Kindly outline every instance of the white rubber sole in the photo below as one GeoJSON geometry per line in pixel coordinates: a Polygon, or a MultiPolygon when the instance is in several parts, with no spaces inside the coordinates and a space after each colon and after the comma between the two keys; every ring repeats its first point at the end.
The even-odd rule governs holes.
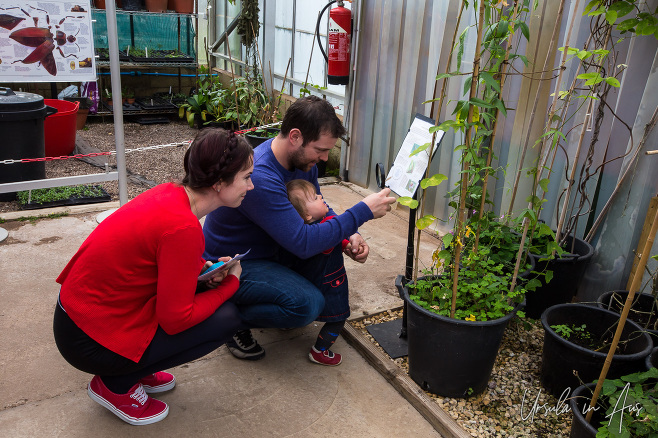
{"type": "Polygon", "coordinates": [[[118,409],[108,401],[96,393],[88,385],[88,394],[90,398],[106,408],[111,412],[124,421],[132,425],[136,425],[136,426],[152,424],[160,421],[167,417],[169,409],[165,402],[166,409],[158,414],[149,417],[139,418],[130,416],[118,409]]]}
{"type": "Polygon", "coordinates": [[[150,394],[160,393],[168,391],[174,388],[176,383],[175,376],[174,379],[170,382],[166,384],[155,386],[153,386],[142,384],[144,391],[150,394]]]}

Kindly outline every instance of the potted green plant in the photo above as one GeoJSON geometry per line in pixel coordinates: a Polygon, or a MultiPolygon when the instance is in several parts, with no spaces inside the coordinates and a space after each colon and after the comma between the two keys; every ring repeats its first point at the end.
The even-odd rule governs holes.
{"type": "MultiPolygon", "coordinates": [[[[512,11],[500,3],[480,2],[466,7],[477,8],[478,23],[476,48],[472,72],[461,73],[460,55],[456,70],[437,76],[437,80],[445,80],[466,75],[465,95],[454,105],[453,118],[431,128],[430,132],[453,131],[465,141],[455,149],[461,152],[461,178],[459,184],[450,194],[455,227],[452,233],[444,235],[432,258],[434,263],[425,277],[409,279],[398,277],[396,284],[407,306],[407,329],[409,376],[424,389],[443,396],[462,397],[477,394],[485,389],[508,321],[516,314],[522,314],[520,307],[526,293],[537,284],[537,279],[527,280],[518,274],[528,270],[523,240],[501,222],[492,220],[486,208],[492,202],[487,190],[488,176],[495,171],[492,167],[494,135],[499,113],[506,114],[502,93],[508,61],[522,56],[510,52],[513,34],[528,36],[525,22],[529,9],[517,2],[512,11]],[[501,242],[510,243],[506,251],[500,251],[501,242]]],[[[423,179],[420,184],[422,194],[419,201],[408,197],[399,198],[399,203],[418,209],[427,190],[448,179],[445,175],[436,174],[423,179]]],[[[439,219],[431,215],[423,215],[422,210],[415,227],[425,229],[439,219]]],[[[434,140],[415,149],[413,154],[431,152],[434,140]]],[[[438,106],[442,107],[445,95],[442,91],[438,106]]],[[[462,52],[464,40],[460,39],[458,52],[462,52]]]]}
{"type": "Polygon", "coordinates": [[[135,103],[135,95],[133,89],[127,87],[123,87],[122,90],[122,95],[125,99],[125,103],[132,105],[135,103]]]}
{"type": "Polygon", "coordinates": [[[573,417],[571,432],[570,436],[576,438],[595,437],[599,438],[616,437],[631,438],[654,437],[658,435],[658,384],[658,371],[655,367],[646,371],[638,372],[622,376],[618,379],[606,379],[603,384],[601,393],[602,397],[598,399],[595,408],[589,407],[594,388],[594,383],[580,386],[575,390],[569,402],[573,417]],[[587,422],[583,413],[593,409],[594,414],[591,422],[587,422]]]}
{"type": "Polygon", "coordinates": [[[104,94],[103,94],[105,101],[105,102],[111,109],[113,105],[112,94],[107,88],[105,89],[104,90],[104,94]]]}
{"type": "MultiPolygon", "coordinates": [[[[568,272],[560,273],[561,266],[543,266],[537,262],[537,268],[551,270],[553,274],[552,287],[545,291],[541,288],[528,301],[528,314],[537,317],[546,307],[556,303],[548,301],[540,307],[531,301],[558,292],[563,292],[562,301],[567,302],[580,290],[587,289],[588,285],[580,281],[589,269],[594,269],[590,278],[601,277],[602,266],[589,267],[594,251],[590,244],[595,238],[613,200],[632,172],[624,172],[606,199],[599,196],[599,189],[593,190],[601,180],[608,164],[621,159],[630,160],[627,169],[634,169],[633,161],[637,159],[637,153],[630,153],[638,144],[637,151],[646,139],[647,129],[642,139],[629,147],[629,151],[615,157],[608,154],[604,139],[605,125],[613,119],[618,120],[630,130],[631,120],[624,121],[624,115],[618,112],[617,89],[628,65],[618,61],[616,47],[623,39],[654,35],[658,28],[656,12],[643,3],[630,0],[607,1],[593,0],[586,3],[583,15],[588,22],[583,24],[590,32],[583,47],[569,46],[559,48],[561,55],[552,102],[546,117],[536,119],[544,125],[542,134],[533,144],[528,133],[518,163],[517,176],[527,171],[525,159],[529,146],[538,151],[533,167],[537,184],[529,205],[533,215],[538,217],[549,188],[559,195],[553,211],[545,212],[547,220],[555,216],[554,229],[556,243],[566,252],[560,258],[552,251],[538,253],[540,258],[553,257],[555,261],[562,261],[568,272]],[[562,87],[563,73],[569,65],[574,73],[572,83],[562,87]]],[[[574,42],[569,36],[578,25],[575,13],[564,34],[556,26],[550,46],[562,37],[568,43],[574,42]]],[[[539,86],[530,117],[531,122],[544,110],[538,107],[539,86]]],[[[548,55],[542,72],[549,71],[555,62],[548,55]]],[[[514,207],[517,185],[513,185],[509,211],[514,207]]],[[[532,240],[533,229],[531,224],[525,231],[532,240]]],[[[537,79],[541,82],[546,76],[542,73],[537,79]]],[[[561,14],[556,22],[561,22],[561,14]]]]}
{"type": "MultiPolygon", "coordinates": [[[[608,350],[614,335],[614,330],[619,320],[619,314],[590,305],[565,303],[552,306],[542,314],[541,321],[544,331],[544,343],[542,355],[541,382],[549,393],[558,397],[567,388],[575,389],[583,381],[588,382],[598,378],[607,356],[608,350]],[[575,329],[584,327],[587,336],[582,336],[583,332],[575,329]]],[[[619,345],[612,358],[608,374],[610,378],[616,378],[644,368],[645,361],[654,346],[651,338],[641,327],[631,321],[626,321],[620,338],[619,345]]]]}

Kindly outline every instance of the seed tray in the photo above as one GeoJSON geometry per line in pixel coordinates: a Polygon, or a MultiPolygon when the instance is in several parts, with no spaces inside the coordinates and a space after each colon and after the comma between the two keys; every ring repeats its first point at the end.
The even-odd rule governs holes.
{"type": "Polygon", "coordinates": [[[80,205],[94,203],[107,202],[111,201],[111,197],[102,187],[98,187],[103,195],[92,197],[73,197],[66,199],[41,203],[33,203],[21,204],[21,209],[26,210],[31,210],[61,206],[76,205],[80,205]]]}

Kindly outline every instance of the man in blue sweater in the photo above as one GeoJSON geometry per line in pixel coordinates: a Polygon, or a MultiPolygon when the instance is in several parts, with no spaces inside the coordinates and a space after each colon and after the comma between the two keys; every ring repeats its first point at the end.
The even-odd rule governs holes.
{"type": "MultiPolygon", "coordinates": [[[[316,163],[328,160],[329,152],[346,131],[330,103],[315,96],[308,96],[294,102],[284,115],[280,135],[257,146],[254,153],[253,190],[249,191],[239,209],[220,208],[207,215],[203,229],[206,243],[205,260],[216,260],[220,255],[250,252],[241,262],[242,268],[240,287],[231,300],[237,305],[243,320],[249,328],[284,328],[301,327],[313,322],[323,309],[325,301],[323,295],[313,283],[329,274],[326,269],[337,264],[331,257],[343,257],[342,239],[350,240],[343,252],[356,261],[364,264],[368,256],[369,246],[357,231],[359,226],[369,220],[385,216],[395,201],[388,188],[368,196],[339,216],[330,207],[328,215],[336,215],[333,219],[324,223],[306,224],[287,197],[286,182],[295,179],[304,179],[313,183],[320,194],[316,163]],[[328,257],[321,252],[331,247],[338,247],[328,257]]],[[[242,359],[257,360],[266,354],[247,329],[237,333],[227,345],[234,356],[242,359]]]]}

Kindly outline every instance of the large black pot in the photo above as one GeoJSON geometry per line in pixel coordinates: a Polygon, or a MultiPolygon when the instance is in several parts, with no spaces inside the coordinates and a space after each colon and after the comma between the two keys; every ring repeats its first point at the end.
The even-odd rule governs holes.
{"type": "MultiPolygon", "coordinates": [[[[252,148],[256,148],[261,144],[270,139],[270,137],[262,137],[256,134],[252,131],[244,134],[245,137],[252,147],[252,148]]],[[[266,128],[267,133],[274,133],[278,134],[281,130],[278,128],[266,128]]]]}
{"type": "Polygon", "coordinates": [[[407,332],[409,375],[420,387],[429,392],[448,397],[464,397],[481,393],[487,386],[503,335],[507,324],[521,306],[504,317],[489,321],[464,321],[441,316],[426,310],[409,299],[408,288],[403,283],[405,278],[401,275],[396,278],[396,286],[407,305],[407,332]]]}
{"type": "MultiPolygon", "coordinates": [[[[539,272],[553,271],[553,279],[547,283],[542,280],[542,285],[533,292],[526,295],[526,316],[536,319],[540,317],[543,311],[554,305],[571,302],[576,293],[581,279],[594,252],[593,247],[583,239],[575,238],[574,251],[550,260],[539,261],[547,255],[530,254],[535,260],[535,270],[539,272]]],[[[574,238],[569,235],[566,239],[565,249],[570,252],[574,238]]]]}
{"type": "MultiPolygon", "coordinates": [[[[0,147],[0,160],[32,158],[43,158],[45,154],[44,120],[47,116],[57,113],[56,109],[45,105],[43,97],[34,93],[14,92],[8,88],[0,87],[0,137],[3,141],[0,147]]],[[[45,179],[45,162],[35,162],[15,164],[0,164],[0,183],[6,183],[41,179],[45,179]]],[[[0,194],[0,201],[10,201],[15,199],[15,192],[0,194]]]]}
{"type": "Polygon", "coordinates": [[[652,368],[658,368],[658,347],[654,347],[651,352],[651,353],[646,359],[645,366],[646,364],[646,369],[648,370],[652,368]]]}
{"type": "MultiPolygon", "coordinates": [[[[653,314],[658,315],[658,309],[655,296],[648,294],[635,294],[632,305],[629,311],[628,318],[637,323],[644,328],[647,315],[653,314]]],[[[627,290],[615,290],[606,292],[599,297],[597,301],[598,307],[610,310],[617,313],[621,313],[629,293],[627,290]]],[[[646,328],[646,332],[650,333],[654,342],[658,341],[658,329],[646,328]]]]}
{"type": "MultiPolygon", "coordinates": [[[[540,317],[544,330],[544,342],[542,358],[541,383],[551,395],[559,396],[568,388],[574,389],[583,382],[588,383],[599,378],[608,351],[599,352],[582,347],[563,338],[552,329],[553,325],[586,325],[586,330],[597,338],[602,338],[609,331],[611,340],[620,317],[617,313],[596,307],[582,304],[560,304],[548,308],[540,317]],[[579,376],[573,375],[575,370],[579,376]]],[[[646,357],[650,354],[653,344],[650,336],[632,321],[627,320],[621,335],[620,344],[624,349],[623,353],[614,355],[606,378],[614,379],[635,372],[644,370],[646,357]]]]}
{"type": "Polygon", "coordinates": [[[580,386],[575,389],[569,401],[570,408],[573,415],[570,438],[594,438],[598,430],[592,424],[597,425],[603,420],[605,414],[602,414],[603,408],[601,407],[593,413],[591,423],[588,423],[585,419],[584,410],[586,413],[591,400],[595,386],[594,382],[589,384],[580,386]]]}

